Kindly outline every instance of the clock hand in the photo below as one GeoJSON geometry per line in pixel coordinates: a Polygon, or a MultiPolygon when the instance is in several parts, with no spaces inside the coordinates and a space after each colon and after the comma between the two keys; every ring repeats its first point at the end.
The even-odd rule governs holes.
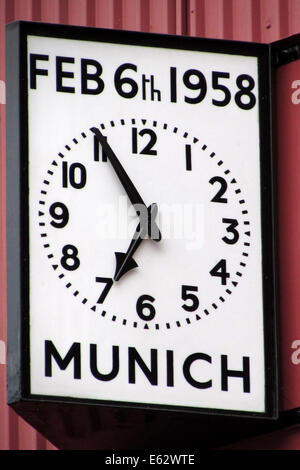
{"type": "Polygon", "coordinates": [[[147,226],[144,222],[143,224],[139,223],[134,234],[126,253],[120,252],[115,252],[116,260],[116,268],[114,278],[115,281],[118,281],[125,273],[134,268],[139,267],[133,258],[134,254],[141,243],[145,238],[147,234],[151,231],[150,225],[153,224],[155,218],[157,214],[157,204],[153,203],[147,208],[148,216],[147,226]]]}
{"type": "MultiPolygon", "coordinates": [[[[141,212],[144,212],[143,209],[147,210],[147,207],[144,202],[138,191],[131,180],[127,173],[109,144],[106,139],[98,128],[93,127],[89,129],[95,134],[95,135],[102,147],[118,177],[128,196],[138,215],[143,223],[141,212]]],[[[159,237],[154,238],[150,237],[157,242],[161,239],[161,235],[157,226],[159,237]]]]}

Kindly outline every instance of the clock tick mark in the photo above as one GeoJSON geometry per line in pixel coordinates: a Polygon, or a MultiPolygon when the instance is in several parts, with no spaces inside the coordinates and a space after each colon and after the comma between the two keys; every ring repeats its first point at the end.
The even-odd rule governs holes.
{"type": "Polygon", "coordinates": [[[87,137],[85,133],[83,132],[81,132],[81,136],[85,139],[87,137]]]}
{"type": "Polygon", "coordinates": [[[48,244],[44,244],[43,247],[45,248],[49,248],[51,246],[48,244]]]}
{"type": "Polygon", "coordinates": [[[207,145],[203,145],[202,148],[203,151],[205,151],[207,147],[207,145]]]}
{"type": "Polygon", "coordinates": [[[122,126],[126,125],[125,124],[125,120],[123,119],[120,120],[122,126]]]}
{"type": "Polygon", "coordinates": [[[241,204],[244,204],[245,202],[245,200],[241,199],[243,200],[239,200],[240,205],[241,204]]]}
{"type": "Polygon", "coordinates": [[[58,276],[60,278],[58,279],[63,279],[65,275],[62,273],[58,276]]]}
{"type": "Polygon", "coordinates": [[[102,122],[100,125],[101,129],[105,130],[105,126],[102,122]]]}
{"type": "Polygon", "coordinates": [[[64,158],[64,154],[60,152],[59,151],[58,155],[60,158],[64,158]]]}
{"type": "Polygon", "coordinates": [[[210,155],[211,159],[212,158],[215,156],[215,152],[212,152],[210,155]]]}
{"type": "Polygon", "coordinates": [[[78,142],[76,138],[73,138],[73,142],[76,144],[78,144],[78,142]]]}
{"type": "Polygon", "coordinates": [[[224,170],[224,174],[226,174],[226,175],[230,173],[230,170],[228,168],[225,172],[224,170]]]}
{"type": "Polygon", "coordinates": [[[207,309],[204,309],[204,313],[207,315],[211,314],[210,313],[207,309]]]}
{"type": "Polygon", "coordinates": [[[177,133],[178,129],[179,128],[175,127],[173,129],[173,133],[177,133]]]}
{"type": "Polygon", "coordinates": [[[226,291],[229,295],[233,294],[231,293],[233,292],[228,289],[226,289],[226,291]]]}
{"type": "Polygon", "coordinates": [[[73,294],[76,298],[77,295],[78,297],[79,291],[76,290],[73,294]]]}
{"type": "Polygon", "coordinates": [[[70,282],[66,284],[66,288],[70,288],[72,284],[70,282]]]}
{"type": "Polygon", "coordinates": [[[53,254],[49,254],[47,257],[50,259],[51,259],[55,256],[53,254]]]}
{"type": "Polygon", "coordinates": [[[188,137],[188,133],[186,131],[183,135],[183,138],[187,138],[188,137]]]}
{"type": "Polygon", "coordinates": [[[65,148],[69,151],[71,151],[71,147],[69,145],[65,145],[65,148]]]}
{"type": "Polygon", "coordinates": [[[84,298],[82,301],[82,304],[86,304],[88,300],[89,299],[84,298]]]}
{"type": "Polygon", "coordinates": [[[41,190],[41,194],[46,195],[47,195],[47,191],[43,190],[41,190]]]}
{"type": "Polygon", "coordinates": [[[42,233],[41,236],[42,237],[44,238],[48,236],[47,235],[46,233],[42,233]]]}
{"type": "Polygon", "coordinates": [[[223,161],[221,160],[220,161],[219,160],[217,164],[219,165],[217,166],[222,166],[223,165],[223,161]]]}
{"type": "Polygon", "coordinates": [[[105,317],[106,315],[106,311],[103,310],[101,314],[101,316],[105,317]]]}
{"type": "Polygon", "coordinates": [[[51,184],[50,183],[48,180],[44,180],[43,183],[47,185],[51,184]]]}

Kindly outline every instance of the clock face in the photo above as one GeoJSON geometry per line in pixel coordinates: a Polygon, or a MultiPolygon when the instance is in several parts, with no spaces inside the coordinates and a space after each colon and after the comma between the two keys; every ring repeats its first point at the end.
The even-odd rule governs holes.
{"type": "MultiPolygon", "coordinates": [[[[22,128],[19,166],[11,170],[11,188],[18,187],[20,170],[20,247],[14,247],[13,256],[20,256],[22,287],[22,318],[27,319],[22,341],[28,374],[24,388],[28,397],[36,399],[76,401],[173,409],[208,410],[269,415],[273,413],[269,390],[273,363],[267,353],[273,346],[273,322],[266,319],[265,309],[273,302],[271,189],[268,114],[268,59],[269,49],[263,45],[236,44],[192,39],[103,31],[94,36],[94,30],[46,26],[46,36],[32,25],[22,25],[20,84],[22,99],[19,108],[22,128]]],[[[16,157],[12,141],[8,169],[16,157]]]]}
{"type": "Polygon", "coordinates": [[[119,257],[124,260],[132,241],[139,237],[136,233],[140,220],[104,149],[91,128],[83,128],[80,133],[72,135],[59,150],[55,159],[49,161],[46,173],[41,175],[39,200],[36,200],[35,222],[40,232],[41,245],[52,277],[56,278],[58,290],[66,290],[70,296],[75,297],[84,315],[90,310],[101,324],[110,322],[116,327],[157,331],[190,328],[212,316],[221,315],[223,306],[239,290],[239,284],[247,274],[247,263],[250,252],[251,228],[246,196],[237,174],[238,169],[228,165],[222,154],[217,154],[206,141],[186,128],[169,122],[131,117],[114,119],[96,124],[141,195],[146,205],[157,204],[157,213],[152,222],[153,228],[160,231],[161,241],[153,240],[149,234],[140,235],[142,240],[134,254],[127,257],[136,261],[136,266],[127,271],[116,281],[116,273],[120,264],[119,257]]]}

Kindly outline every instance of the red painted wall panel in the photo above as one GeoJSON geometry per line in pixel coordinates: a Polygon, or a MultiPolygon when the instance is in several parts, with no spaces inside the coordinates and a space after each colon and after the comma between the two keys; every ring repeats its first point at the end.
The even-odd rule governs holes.
{"type": "MultiPolygon", "coordinates": [[[[15,20],[27,20],[155,32],[251,41],[268,43],[296,33],[300,33],[300,0],[295,0],[0,0],[0,449],[54,449],[51,444],[15,414],[6,404],[5,354],[6,338],[6,264],[5,246],[6,242],[5,223],[5,97],[4,91],[5,71],[5,24],[15,20]]],[[[276,440],[276,448],[300,448],[300,431],[293,428],[293,439],[289,440],[288,435],[276,440]]],[[[289,266],[286,262],[285,255],[281,250],[282,262],[285,266],[281,283],[281,298],[288,298],[291,286],[288,281],[289,266]]],[[[290,342],[292,338],[300,340],[300,334],[294,330],[289,332],[282,344],[284,348],[282,356],[285,362],[289,360],[289,353],[293,353],[290,342]]],[[[286,172],[290,170],[280,161],[280,179],[282,195],[286,190],[284,178],[288,178],[286,172]]],[[[291,224],[291,232],[294,228],[285,207],[280,205],[280,216],[286,225],[291,224]]],[[[288,408],[294,405],[294,395],[288,396],[284,394],[284,407],[288,408]]],[[[282,310],[287,319],[290,310],[295,307],[284,302],[282,310]]],[[[295,257],[294,266],[297,275],[294,282],[296,303],[297,280],[299,263],[295,257]]],[[[283,376],[284,380],[288,380],[292,370],[290,363],[283,376]]],[[[283,197],[286,202],[290,196],[284,193],[283,197]]],[[[282,232],[281,237],[285,237],[288,232],[282,232]]],[[[300,70],[298,76],[292,75],[300,80],[300,70]]],[[[259,445],[263,447],[263,437],[259,445]]],[[[286,323],[282,321],[283,328],[286,323]]]]}

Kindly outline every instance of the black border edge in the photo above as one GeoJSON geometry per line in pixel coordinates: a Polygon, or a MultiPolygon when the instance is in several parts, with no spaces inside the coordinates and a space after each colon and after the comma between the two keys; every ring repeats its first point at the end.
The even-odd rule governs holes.
{"type": "Polygon", "coordinates": [[[6,31],[6,58],[6,78],[6,170],[7,200],[6,204],[7,216],[7,290],[7,399],[8,403],[18,400],[22,397],[21,386],[21,340],[21,275],[20,271],[21,261],[21,209],[20,205],[21,197],[19,176],[21,169],[21,163],[19,159],[20,151],[20,134],[21,124],[19,120],[20,112],[20,88],[19,84],[20,62],[20,25],[15,23],[7,26],[6,31]]]}
{"type": "MultiPolygon", "coordinates": [[[[274,95],[276,98],[277,88],[276,72],[279,68],[295,61],[300,60],[300,33],[271,42],[270,45],[273,77],[273,83],[274,95]]],[[[281,410],[280,406],[280,412],[283,417],[283,420],[289,419],[294,424],[300,424],[300,408],[290,408],[281,410]]],[[[279,382],[278,389],[283,390],[284,383],[282,383],[281,369],[283,368],[283,364],[278,363],[279,382]]],[[[277,101],[275,98],[274,105],[273,115],[277,117],[277,101]]],[[[278,197],[277,185],[278,185],[277,181],[278,165],[276,168],[276,177],[275,181],[276,187],[276,193],[278,197]]],[[[274,118],[274,140],[278,130],[276,127],[276,121],[274,118]]],[[[278,151],[275,147],[276,166],[278,161],[278,151]]],[[[279,290],[279,279],[280,273],[279,266],[277,270],[278,276],[278,292],[279,290]]],[[[277,245],[279,248],[279,234],[277,231],[277,245]]],[[[279,330],[278,341],[280,341],[281,332],[279,330]]],[[[275,201],[277,205],[276,210],[278,207],[279,201],[275,201]]],[[[278,306],[279,304],[280,297],[278,298],[278,306]]],[[[278,226],[278,222],[276,218],[277,227],[278,226]]],[[[279,263],[279,259],[277,259],[278,265],[279,263]]],[[[276,215],[277,217],[278,212],[277,210],[276,215]]],[[[280,292],[278,296],[280,296],[280,292]]],[[[279,313],[279,306],[278,311],[279,313]]]]}
{"type": "Polygon", "coordinates": [[[272,52],[272,59],[274,67],[278,67],[300,59],[300,34],[296,34],[289,37],[285,38],[275,41],[270,44],[272,52]]]}
{"type": "Polygon", "coordinates": [[[19,24],[21,29],[25,35],[33,35],[47,37],[52,37],[99,42],[104,42],[120,44],[124,40],[125,44],[141,46],[149,46],[163,48],[202,51],[201,43],[205,45],[204,50],[208,52],[221,52],[229,54],[249,56],[258,55],[261,50],[268,48],[268,44],[253,42],[214,38],[208,38],[160,33],[146,32],[127,30],[103,28],[62,24],[19,20],[9,24],[19,24]],[[241,48],[245,49],[241,53],[241,48]]]}
{"type": "MultiPolygon", "coordinates": [[[[8,246],[8,256],[11,261],[8,270],[9,323],[9,341],[16,354],[11,357],[8,376],[10,381],[8,396],[8,403],[37,401],[37,396],[30,395],[29,352],[29,296],[28,273],[29,269],[28,208],[28,182],[27,165],[28,158],[27,111],[27,70],[26,53],[21,64],[21,56],[27,48],[27,35],[36,35],[65,38],[67,30],[68,39],[80,39],[97,41],[119,43],[123,40],[134,45],[172,48],[254,56],[258,59],[260,78],[268,73],[268,83],[260,92],[260,98],[264,98],[264,104],[260,113],[261,122],[263,126],[260,130],[260,138],[267,130],[268,142],[263,136],[263,149],[261,156],[266,151],[268,156],[272,157],[273,146],[270,131],[272,122],[271,113],[272,98],[271,89],[271,61],[269,45],[239,41],[167,35],[54,24],[19,21],[7,25],[7,55],[10,59],[7,69],[7,98],[8,106],[7,129],[16,127],[14,137],[7,131],[7,149],[8,171],[7,181],[8,193],[7,211],[8,217],[8,228],[14,235],[8,246]],[[22,319],[27,319],[25,331],[22,319]],[[22,154],[22,162],[18,159],[22,154]],[[16,287],[15,279],[19,280],[16,287]],[[22,323],[22,338],[20,337],[22,323]],[[16,211],[18,221],[16,225],[16,211]]],[[[225,415],[233,417],[242,417],[274,420],[278,418],[278,394],[275,320],[266,319],[268,301],[272,300],[272,305],[275,310],[274,287],[272,278],[263,280],[268,289],[268,293],[264,298],[264,312],[265,330],[273,339],[268,347],[265,335],[266,381],[266,411],[262,413],[229,410],[189,409],[192,413],[225,415]]],[[[264,228],[264,246],[268,247],[268,242],[272,242],[272,253],[263,264],[270,269],[274,268],[274,242],[272,228],[265,223],[264,228]]],[[[270,192],[273,183],[269,172],[267,185],[262,192],[267,195],[267,201],[263,198],[264,209],[269,215],[273,210],[273,196],[270,192]]],[[[137,408],[182,411],[190,411],[182,408],[130,403],[130,408],[137,408]]],[[[75,403],[76,399],[60,397],[51,397],[53,402],[75,403]]],[[[77,403],[101,405],[101,400],[80,399],[77,403]]],[[[272,169],[271,157],[261,168],[265,174],[272,169]]],[[[110,406],[128,406],[127,403],[110,402],[110,406]]],[[[38,395],[41,401],[47,401],[50,397],[38,395]]],[[[102,405],[109,404],[102,401],[102,405]]]]}
{"type": "Polygon", "coordinates": [[[266,411],[274,420],[279,418],[278,341],[277,327],[278,321],[278,261],[277,208],[276,189],[277,185],[275,127],[275,89],[274,72],[272,66],[272,48],[268,45],[268,53],[260,59],[259,75],[261,88],[260,101],[260,131],[261,153],[261,219],[263,256],[262,260],[263,268],[263,299],[264,321],[264,342],[266,363],[265,367],[266,387],[269,392],[266,402],[266,411]]]}

